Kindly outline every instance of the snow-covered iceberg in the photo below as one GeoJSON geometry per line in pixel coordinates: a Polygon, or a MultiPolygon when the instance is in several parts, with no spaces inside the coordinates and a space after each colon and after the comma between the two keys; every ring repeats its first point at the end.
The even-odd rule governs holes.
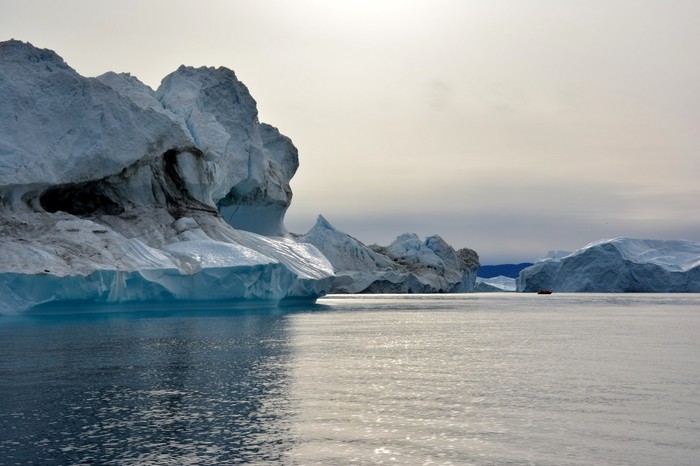
{"type": "Polygon", "coordinates": [[[700,292],[700,242],[677,240],[647,240],[627,238],[621,238],[594,242],[577,251],[563,257],[547,258],[522,271],[517,281],[517,290],[528,292],[543,289],[566,292],[700,292]]]}
{"type": "Polygon", "coordinates": [[[325,255],[333,266],[337,277],[332,287],[332,292],[343,293],[425,293],[448,292],[470,292],[474,290],[476,274],[479,265],[477,253],[467,248],[456,251],[440,237],[436,235],[428,237],[424,242],[416,235],[407,233],[399,236],[391,245],[384,247],[374,245],[368,246],[349,235],[334,228],[323,216],[319,216],[316,223],[309,232],[299,237],[298,241],[314,245],[325,255]]]}
{"type": "Polygon", "coordinates": [[[516,280],[515,278],[499,275],[499,276],[487,278],[477,277],[476,280],[475,291],[480,292],[516,292],[516,280]]]}
{"type": "Polygon", "coordinates": [[[256,103],[231,69],[182,67],[165,78],[156,92],[130,75],[109,73],[97,78],[82,77],[52,51],[14,40],[0,44],[0,314],[12,314],[64,302],[111,303],[115,302],[189,300],[282,302],[286,300],[315,299],[328,291],[333,278],[333,267],[315,247],[294,241],[284,228],[284,215],[291,200],[289,182],[299,165],[296,147],[274,127],[258,122],[256,103]]]}

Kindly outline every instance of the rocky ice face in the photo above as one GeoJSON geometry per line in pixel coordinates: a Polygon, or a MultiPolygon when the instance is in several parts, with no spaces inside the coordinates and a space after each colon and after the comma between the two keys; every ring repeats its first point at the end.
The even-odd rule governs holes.
{"type": "Polygon", "coordinates": [[[463,249],[456,251],[439,236],[431,236],[422,241],[417,235],[409,233],[401,235],[387,247],[365,245],[353,237],[334,228],[323,216],[319,216],[315,226],[297,240],[315,245],[328,259],[333,266],[337,277],[332,287],[333,292],[352,293],[419,293],[450,292],[470,292],[474,290],[477,270],[479,266],[478,255],[470,249],[463,249]]]}
{"type": "Polygon", "coordinates": [[[235,227],[268,235],[284,234],[283,217],[292,197],[289,182],[298,168],[297,150],[289,139],[280,134],[274,127],[259,123],[255,102],[244,85],[238,80],[233,72],[225,68],[191,68],[182,66],[175,72],[164,78],[155,96],[165,109],[178,117],[212,166],[212,196],[224,218],[235,227]]]}
{"type": "Polygon", "coordinates": [[[256,103],[232,71],[224,68],[181,68],[166,77],[155,92],[131,76],[108,73],[96,79],[81,77],[52,51],[39,49],[17,41],[0,43],[0,54],[3,65],[0,71],[2,106],[0,110],[0,184],[6,192],[19,189],[19,184],[33,191],[49,186],[94,182],[156,159],[165,158],[163,166],[181,172],[180,178],[189,192],[221,210],[223,218],[236,227],[268,235],[284,235],[283,217],[292,197],[289,182],[298,168],[298,153],[292,142],[273,127],[258,122],[256,103]]]}
{"type": "Polygon", "coordinates": [[[166,116],[155,112],[141,110],[129,98],[121,96],[98,81],[80,76],[52,51],[36,49],[30,45],[15,41],[0,43],[0,100],[0,185],[6,192],[18,186],[44,186],[93,181],[118,173],[125,167],[140,160],[161,156],[169,149],[194,145],[191,137],[166,116]]]}
{"type": "Polygon", "coordinates": [[[109,73],[95,79],[81,77],[53,52],[16,41],[0,43],[0,275],[0,313],[19,312],[39,304],[65,300],[122,301],[145,299],[250,299],[273,301],[292,298],[314,298],[328,291],[333,268],[315,248],[287,239],[282,219],[292,197],[289,182],[298,167],[297,152],[290,140],[272,127],[258,122],[255,102],[231,70],[182,67],[164,79],[156,92],[131,76],[109,73]]]}
{"type": "Polygon", "coordinates": [[[541,289],[568,292],[700,292],[700,243],[680,240],[644,240],[629,238],[617,238],[615,239],[598,241],[566,256],[545,259],[521,271],[517,284],[518,291],[537,291],[541,289]]]}

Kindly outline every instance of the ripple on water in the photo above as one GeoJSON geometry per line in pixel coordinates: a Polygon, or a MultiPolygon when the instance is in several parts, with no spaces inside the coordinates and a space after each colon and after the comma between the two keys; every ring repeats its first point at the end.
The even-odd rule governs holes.
{"type": "Polygon", "coordinates": [[[552,295],[548,297],[471,295],[430,297],[330,297],[314,309],[275,313],[193,314],[64,318],[0,321],[0,464],[233,464],[237,463],[326,464],[595,464],[700,464],[700,386],[699,295],[671,296],[552,295]]]}

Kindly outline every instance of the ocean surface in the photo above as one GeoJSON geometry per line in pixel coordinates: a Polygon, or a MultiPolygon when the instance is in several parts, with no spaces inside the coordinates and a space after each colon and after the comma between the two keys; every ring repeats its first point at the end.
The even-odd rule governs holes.
{"type": "Polygon", "coordinates": [[[330,296],[306,308],[241,310],[231,311],[216,308],[49,316],[0,317],[0,464],[134,464],[296,464],[615,465],[700,465],[700,295],[618,294],[476,294],[472,295],[330,296]]]}

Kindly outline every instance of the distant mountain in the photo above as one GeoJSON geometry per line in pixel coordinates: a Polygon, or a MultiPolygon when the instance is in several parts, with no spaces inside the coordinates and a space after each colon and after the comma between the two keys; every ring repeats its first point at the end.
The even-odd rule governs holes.
{"type": "Polygon", "coordinates": [[[499,276],[503,276],[513,278],[517,278],[521,270],[533,265],[532,263],[521,263],[517,264],[484,265],[477,270],[477,276],[481,278],[491,278],[499,276]]]}

